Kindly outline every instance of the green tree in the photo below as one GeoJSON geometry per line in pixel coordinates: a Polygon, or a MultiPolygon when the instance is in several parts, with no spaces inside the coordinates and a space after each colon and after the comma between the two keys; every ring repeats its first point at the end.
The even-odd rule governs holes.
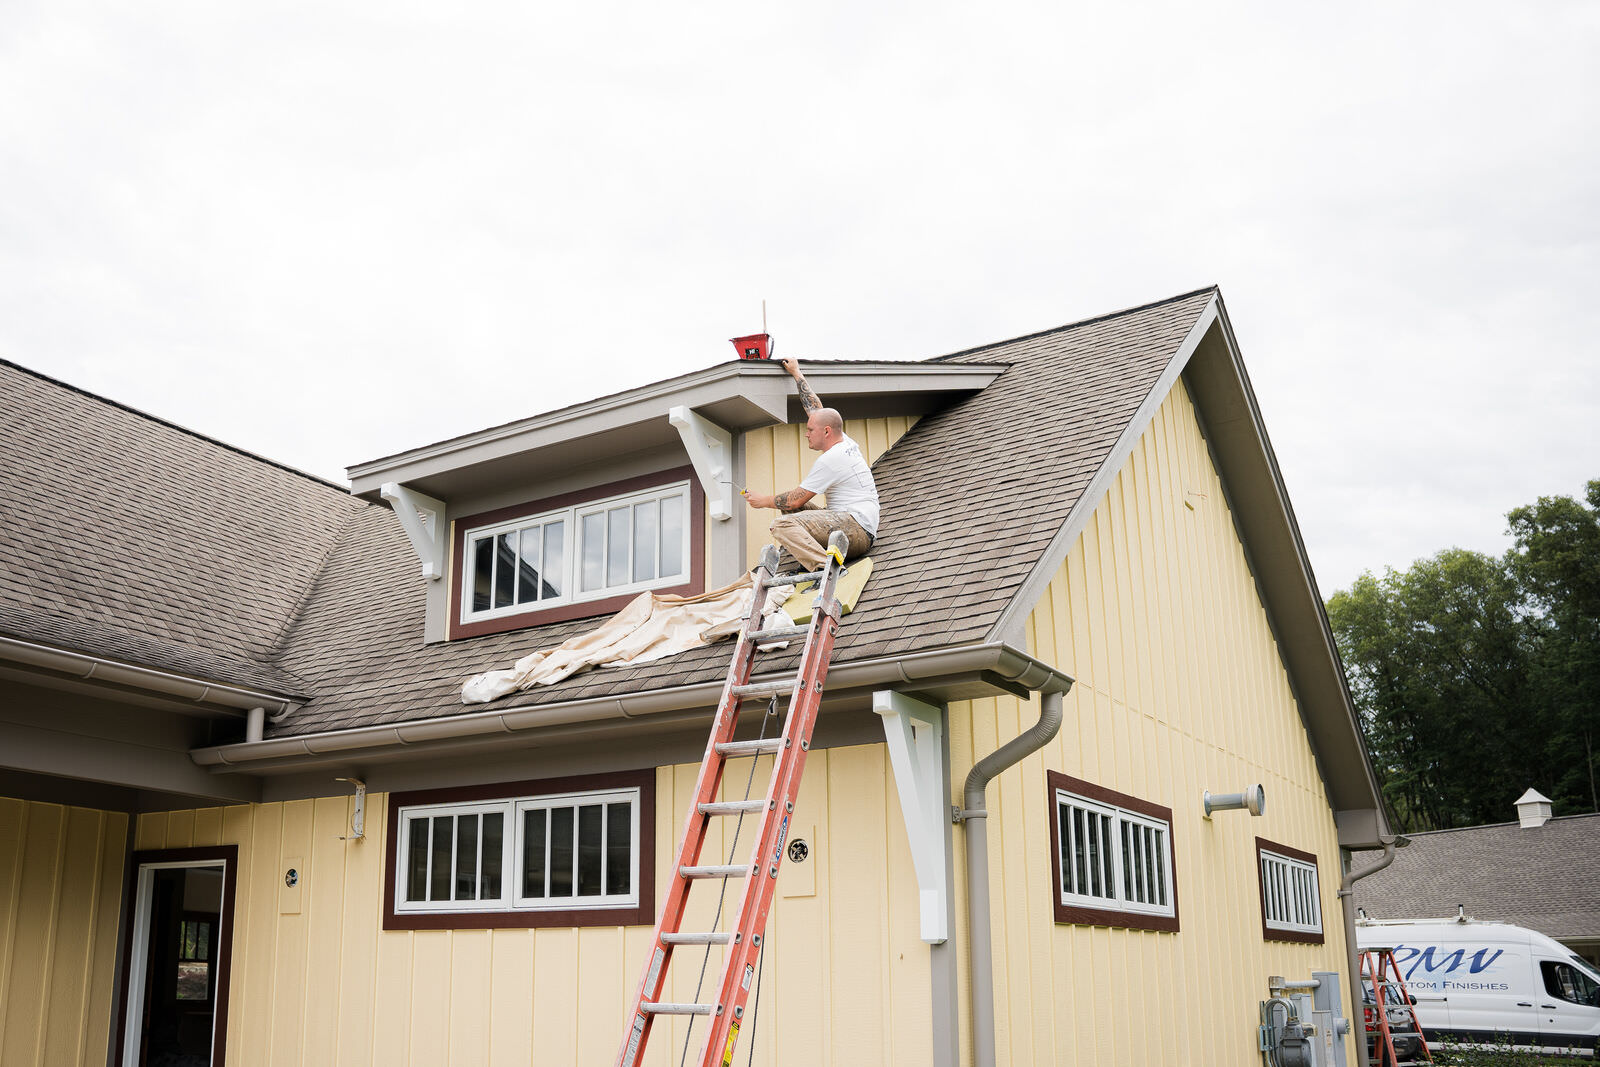
{"type": "Polygon", "coordinates": [[[1349,592],[1335,593],[1327,606],[1386,797],[1404,830],[1423,830],[1496,821],[1509,809],[1509,800],[1496,807],[1499,797],[1520,780],[1524,789],[1540,758],[1517,743],[1525,729],[1530,673],[1529,630],[1520,614],[1521,594],[1506,561],[1453,548],[1402,571],[1387,570],[1382,580],[1365,573],[1349,592]]]}
{"type": "Polygon", "coordinates": [[[1517,796],[1530,785],[1550,795],[1559,814],[1600,808],[1600,541],[1600,483],[1599,479],[1586,485],[1587,505],[1569,497],[1547,497],[1507,515],[1515,547],[1501,559],[1454,548],[1377,578],[1368,572],[1328,601],[1328,612],[1383,790],[1401,830],[1413,831],[1505,821],[1517,796]]]}
{"type": "Polygon", "coordinates": [[[1521,583],[1534,608],[1534,622],[1539,631],[1541,650],[1533,681],[1541,704],[1550,710],[1551,728],[1547,754],[1558,776],[1549,794],[1553,800],[1600,810],[1596,748],[1600,741],[1600,479],[1586,484],[1587,506],[1569,497],[1541,497],[1536,504],[1512,510],[1507,517],[1516,547],[1512,557],[1521,583]]]}

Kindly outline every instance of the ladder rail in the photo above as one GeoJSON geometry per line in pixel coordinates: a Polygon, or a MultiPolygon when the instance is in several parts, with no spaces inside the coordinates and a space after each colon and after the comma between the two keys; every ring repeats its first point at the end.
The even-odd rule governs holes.
{"type": "MultiPolygon", "coordinates": [[[[777,552],[769,546],[756,569],[752,605],[739,633],[684,823],[667,895],[656,925],[649,962],[633,1000],[628,1029],[617,1063],[620,1067],[639,1067],[657,1015],[707,1015],[710,1031],[697,1061],[702,1067],[723,1067],[733,1053],[759,955],[791,825],[793,811],[820,706],[842,610],[836,596],[847,544],[841,532],[834,532],[821,570],[806,577],[820,580],[810,625],[762,630],[761,617],[768,589],[790,583],[775,580],[777,552]],[[715,1000],[708,1003],[674,1003],[661,1000],[675,945],[726,944],[715,1000]],[[693,882],[735,874],[744,875],[732,932],[680,933],[693,882]],[[759,805],[760,822],[746,865],[700,863],[712,817],[755,814],[759,805]],[[730,757],[773,753],[773,766],[762,802],[716,800],[730,757]],[[744,701],[773,690],[790,698],[780,738],[753,742],[733,742],[744,701]],[[782,636],[806,635],[799,662],[789,681],[750,684],[758,644],[782,631],[782,636]]],[[[730,848],[729,861],[740,846],[730,848]]]]}
{"type": "Polygon", "coordinates": [[[668,891],[654,930],[650,963],[640,981],[634,1000],[631,1028],[619,1059],[619,1064],[636,1064],[645,1048],[657,1013],[641,1010],[644,1004],[659,1002],[674,946],[661,935],[680,930],[692,880],[679,876],[680,869],[697,865],[712,815],[701,812],[699,804],[713,802],[720,787],[726,760],[717,750],[718,744],[731,741],[737,726],[742,703],[734,688],[747,683],[753,669],[756,646],[748,637],[759,628],[766,597],[764,580],[775,567],[775,553],[765,553],[755,573],[754,594],[733,654],[688,810],[685,816],[677,855],[672,865],[668,891]]]}
{"type": "MultiPolygon", "coordinates": [[[[743,1021],[744,1007],[754,980],[754,963],[762,948],[767,917],[772,904],[803,771],[842,611],[835,595],[840,568],[831,564],[825,567],[799,672],[800,680],[785,723],[785,747],[768,787],[767,815],[751,856],[751,873],[741,893],[738,914],[738,932],[724,962],[722,981],[715,1001],[723,1010],[710,1018],[710,1032],[699,1061],[700,1067],[718,1067],[730,1056],[743,1021]]],[[[840,558],[845,545],[839,544],[840,558]]]]}

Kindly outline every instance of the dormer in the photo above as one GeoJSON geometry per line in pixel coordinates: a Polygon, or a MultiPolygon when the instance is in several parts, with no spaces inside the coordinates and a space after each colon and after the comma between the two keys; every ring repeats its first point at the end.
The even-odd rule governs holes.
{"type": "MultiPolygon", "coordinates": [[[[460,639],[612,613],[644,590],[693,594],[728,583],[749,567],[750,546],[762,537],[738,493],[741,487],[770,492],[773,474],[745,470],[750,435],[804,422],[794,384],[778,363],[739,360],[353,466],[347,472],[354,495],[391,505],[417,554],[427,597],[427,641],[460,639]]],[[[998,364],[806,361],[801,365],[816,393],[853,423],[886,420],[899,429],[878,435],[880,452],[917,419],[981,390],[1006,368],[998,364]]]]}

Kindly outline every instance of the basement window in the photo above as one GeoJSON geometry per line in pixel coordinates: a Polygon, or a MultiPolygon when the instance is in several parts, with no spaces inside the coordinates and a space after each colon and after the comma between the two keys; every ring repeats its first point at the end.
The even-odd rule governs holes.
{"type": "Polygon", "coordinates": [[[1256,838],[1264,939],[1321,944],[1324,940],[1317,860],[1313,854],[1262,839],[1256,838]]]}
{"type": "Polygon", "coordinates": [[[467,637],[615,611],[640,592],[659,589],[688,594],[700,591],[704,534],[695,520],[704,510],[704,495],[686,470],[677,470],[457,520],[455,539],[458,576],[451,619],[451,637],[467,637]]]}
{"type": "Polygon", "coordinates": [[[386,929],[621,924],[650,921],[653,911],[648,863],[653,862],[646,838],[653,834],[653,775],[634,774],[522,784],[526,791],[505,786],[394,795],[392,810],[389,861],[391,907],[386,911],[386,929]]]}
{"type": "Polygon", "coordinates": [[[1178,921],[1170,809],[1051,771],[1047,775],[1051,808],[1052,867],[1056,922],[1177,931],[1178,921]]]}

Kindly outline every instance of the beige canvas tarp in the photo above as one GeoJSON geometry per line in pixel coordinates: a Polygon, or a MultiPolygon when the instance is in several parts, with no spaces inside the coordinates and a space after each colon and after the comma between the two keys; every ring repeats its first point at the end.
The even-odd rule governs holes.
{"type": "MultiPolygon", "coordinates": [[[[467,679],[462,685],[462,703],[483,703],[542,684],[549,685],[590,667],[639,665],[692,649],[738,632],[749,609],[753,582],[748,573],[729,585],[694,596],[642,593],[599,627],[552,648],[535,651],[521,658],[511,668],[486,672],[467,679]]],[[[809,621],[814,582],[797,587],[777,587],[768,591],[762,614],[764,626],[809,621]]],[[[853,561],[840,580],[837,595],[846,614],[852,610],[871,572],[871,558],[853,561]]]]}
{"type": "MultiPolygon", "coordinates": [[[[748,574],[727,586],[694,596],[643,593],[596,629],[573,638],[556,647],[535,651],[517,661],[512,668],[487,672],[467,679],[462,685],[462,703],[482,703],[541,684],[550,685],[588,667],[642,664],[683,652],[737,631],[751,604],[752,578],[748,574]]],[[[763,615],[779,609],[791,590],[778,588],[768,591],[769,603],[764,606],[763,615]]]]}

